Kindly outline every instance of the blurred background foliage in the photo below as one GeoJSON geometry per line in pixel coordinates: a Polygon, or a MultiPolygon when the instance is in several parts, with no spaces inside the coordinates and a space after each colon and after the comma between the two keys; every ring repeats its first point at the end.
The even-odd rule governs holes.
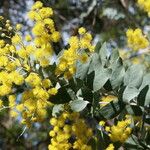
{"type": "MultiPolygon", "coordinates": [[[[107,41],[113,46],[117,46],[121,49],[126,48],[126,42],[125,33],[127,29],[140,27],[145,33],[149,33],[150,29],[149,21],[150,20],[145,12],[140,9],[137,5],[136,0],[41,0],[45,6],[49,6],[52,7],[55,13],[55,17],[54,19],[58,30],[62,32],[63,37],[63,41],[61,47],[66,45],[66,41],[70,35],[77,35],[77,29],[82,26],[87,28],[92,34],[96,43],[99,39],[102,42],[107,41]]],[[[0,111],[0,150],[16,150],[29,149],[36,150],[47,149],[47,146],[50,140],[48,134],[48,130],[49,124],[48,120],[39,125],[40,124],[35,124],[31,129],[24,132],[24,127],[20,125],[16,120],[15,124],[13,119],[8,117],[8,110],[0,111]]],[[[28,29],[29,31],[32,25],[26,18],[26,14],[29,9],[34,2],[33,0],[24,0],[26,1],[18,0],[0,0],[0,14],[6,18],[10,19],[13,24],[19,23],[23,24],[25,33],[28,29]]],[[[149,58],[148,56],[144,58],[149,58]]]]}
{"type": "MultiPolygon", "coordinates": [[[[150,30],[149,25],[149,19],[146,13],[137,6],[136,0],[91,0],[53,0],[40,0],[46,5],[44,6],[49,6],[53,8],[55,12],[55,21],[58,29],[64,32],[63,34],[69,33],[67,34],[72,35],[77,34],[77,29],[81,26],[85,27],[92,32],[93,36],[97,36],[101,38],[101,42],[111,40],[116,44],[123,47],[126,43],[124,38],[126,30],[129,28],[135,28],[139,27],[143,29],[147,32],[150,30]]],[[[28,29],[28,23],[25,19],[25,14],[30,7],[34,2],[33,0],[19,1],[21,0],[0,0],[0,9],[1,7],[0,13],[7,18],[11,19],[14,24],[17,22],[21,23],[26,26],[26,29],[28,29]]]]}

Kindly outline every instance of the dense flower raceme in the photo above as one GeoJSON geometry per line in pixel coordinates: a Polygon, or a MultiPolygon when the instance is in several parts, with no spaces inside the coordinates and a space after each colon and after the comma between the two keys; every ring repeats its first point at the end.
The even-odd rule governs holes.
{"type": "Polygon", "coordinates": [[[80,27],[79,31],[80,37],[74,36],[71,37],[69,41],[69,46],[68,50],[64,50],[64,52],[59,61],[58,67],[56,71],[56,74],[59,75],[62,73],[64,73],[64,77],[69,79],[70,78],[73,76],[76,71],[76,64],[77,60],[79,60],[83,63],[87,63],[86,62],[88,58],[88,54],[89,54],[94,51],[94,47],[91,43],[92,39],[91,33],[90,35],[83,27],[81,29],[80,27]],[[87,51],[88,49],[88,52],[85,52],[87,51]],[[86,51],[84,51],[85,49],[86,51]]]}
{"type": "MultiPolygon", "coordinates": [[[[0,40],[0,47],[1,45],[0,54],[0,65],[1,69],[0,76],[0,80],[1,84],[0,89],[0,96],[8,96],[9,102],[9,107],[12,108],[10,112],[11,116],[15,117],[21,112],[23,118],[22,122],[30,126],[30,122],[34,122],[42,120],[46,115],[46,108],[49,104],[48,100],[51,95],[55,95],[57,93],[57,89],[52,87],[53,86],[51,82],[48,78],[43,79],[36,71],[38,66],[33,67],[35,63],[42,67],[47,67],[50,63],[50,59],[53,55],[53,51],[52,42],[58,42],[60,38],[60,34],[55,28],[54,22],[51,18],[53,15],[53,10],[48,7],[43,7],[42,3],[38,1],[32,6],[32,10],[28,14],[29,18],[34,21],[34,25],[32,31],[32,38],[29,34],[25,36],[25,40],[21,35],[21,25],[17,24],[15,30],[11,25],[9,20],[6,21],[5,27],[8,32],[8,36],[3,33],[2,32],[2,36],[7,37],[11,40],[11,44],[5,43],[5,40],[0,40]],[[23,85],[25,82],[27,88],[22,94],[21,100],[18,104],[15,92],[14,85],[19,86],[23,85]],[[14,36],[11,32],[15,32],[14,36]]],[[[65,50],[63,56],[60,58],[58,66],[56,70],[56,74],[66,73],[63,75],[69,79],[75,72],[76,61],[80,60],[85,63],[88,58],[88,53],[93,52],[94,48],[91,44],[92,37],[84,28],[80,28],[79,31],[80,37],[75,36],[71,37],[69,42],[70,46],[69,50],[65,50]],[[87,53],[82,50],[88,49],[87,53]]],[[[4,22],[4,18],[1,18],[1,22],[5,23],[4,22]]],[[[1,107],[3,103],[1,99],[1,107]]]]}
{"type": "Polygon", "coordinates": [[[148,16],[150,16],[150,1],[148,0],[137,0],[137,2],[139,6],[140,7],[146,12],[148,13],[148,16]]]}
{"type": "Polygon", "coordinates": [[[109,136],[112,142],[119,142],[123,143],[127,140],[131,133],[132,129],[130,126],[131,122],[131,118],[127,118],[125,119],[126,120],[118,121],[116,125],[110,126],[105,125],[105,122],[104,121],[100,121],[99,124],[101,126],[105,127],[105,129],[109,134],[109,136]]]}
{"type": "Polygon", "coordinates": [[[68,150],[74,148],[72,149],[90,150],[92,149],[90,145],[87,145],[88,142],[92,137],[93,136],[92,129],[88,127],[84,119],[80,118],[80,117],[79,113],[72,113],[64,112],[60,116],[56,118],[54,117],[50,119],[50,123],[53,127],[53,128],[49,133],[49,134],[52,138],[51,139],[51,144],[48,146],[49,150],[62,149],[68,150]]]}
{"type": "Polygon", "coordinates": [[[149,46],[149,42],[145,36],[143,34],[141,29],[138,28],[134,30],[133,29],[129,29],[126,33],[127,37],[127,42],[129,47],[134,50],[136,51],[140,49],[143,49],[149,46]]]}
{"type": "MultiPolygon", "coordinates": [[[[51,95],[55,95],[57,93],[57,89],[53,88],[51,81],[47,78],[43,78],[36,72],[37,66],[34,69],[33,64],[34,63],[38,64],[42,67],[48,66],[50,62],[50,58],[52,55],[53,51],[51,43],[54,42],[58,42],[60,38],[60,34],[55,28],[53,20],[50,18],[53,14],[53,9],[46,7],[42,7],[42,2],[37,2],[32,8],[28,15],[30,19],[34,20],[34,26],[32,30],[33,36],[32,39],[30,35],[26,35],[25,39],[27,44],[25,44],[24,40],[21,36],[21,31],[20,33],[21,25],[18,24],[14,30],[11,25],[9,20],[7,20],[5,25],[5,29],[1,30],[8,30],[8,35],[2,33],[2,37],[7,37],[11,40],[11,44],[5,43],[4,39],[0,41],[0,65],[1,69],[0,76],[0,96],[2,97],[7,96],[9,100],[9,106],[11,109],[10,113],[12,117],[16,117],[20,112],[23,118],[22,123],[24,123],[28,126],[30,126],[30,122],[34,122],[42,120],[46,115],[46,108],[49,104],[48,100],[51,95]],[[26,89],[23,91],[21,100],[17,103],[17,96],[14,91],[17,90],[17,86],[20,86],[24,84],[26,85],[26,89]],[[14,32],[14,35],[11,33],[14,32]]],[[[4,23],[4,19],[2,17],[0,22],[4,23]]],[[[1,105],[3,103],[1,99],[1,105]]]]}

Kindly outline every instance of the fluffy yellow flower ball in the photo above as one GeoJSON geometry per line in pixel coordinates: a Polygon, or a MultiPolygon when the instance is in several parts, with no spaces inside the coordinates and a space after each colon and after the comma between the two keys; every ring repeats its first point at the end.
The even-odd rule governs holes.
{"type": "Polygon", "coordinates": [[[145,36],[143,34],[141,29],[138,28],[134,30],[132,29],[128,29],[126,33],[128,46],[132,49],[136,51],[140,49],[143,49],[149,46],[149,42],[145,36]]]}

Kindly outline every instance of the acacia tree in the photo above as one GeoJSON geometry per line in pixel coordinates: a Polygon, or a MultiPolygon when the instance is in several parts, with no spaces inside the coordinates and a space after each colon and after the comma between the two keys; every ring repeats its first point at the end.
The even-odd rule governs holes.
{"type": "MultiPolygon", "coordinates": [[[[2,28],[1,29],[3,40],[0,40],[0,115],[1,119],[0,126],[2,127],[0,141],[2,149],[46,149],[46,147],[51,150],[71,149],[84,150],[99,150],[104,149],[108,150],[119,149],[150,149],[149,136],[149,106],[150,102],[149,95],[149,76],[149,54],[148,56],[149,39],[143,34],[141,29],[130,29],[126,32],[127,42],[127,46],[131,49],[124,55],[120,56],[118,49],[110,46],[109,43],[104,43],[98,42],[95,46],[92,41],[92,35],[84,27],[80,27],[75,35],[71,36],[66,47],[61,47],[61,34],[57,31],[56,26],[53,20],[53,10],[49,7],[44,7],[40,1],[37,1],[32,7],[31,11],[27,15],[33,22],[32,32],[25,33],[22,37],[21,30],[22,26],[18,23],[14,28],[11,24],[10,20],[1,17],[2,28]],[[144,53],[142,57],[143,64],[140,63],[138,50],[145,49],[144,53]],[[53,53],[60,51],[54,59],[53,53]],[[132,61],[132,57],[138,59],[138,61],[132,61]]],[[[148,1],[142,1],[139,0],[137,4],[141,4],[143,9],[148,12],[148,1]]]]}

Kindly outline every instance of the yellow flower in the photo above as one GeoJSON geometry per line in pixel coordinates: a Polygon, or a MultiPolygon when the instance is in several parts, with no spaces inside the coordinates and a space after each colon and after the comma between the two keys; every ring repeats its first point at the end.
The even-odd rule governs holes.
{"type": "Polygon", "coordinates": [[[4,47],[5,45],[5,41],[4,40],[0,40],[0,48],[4,47]]]}
{"type": "Polygon", "coordinates": [[[20,104],[16,106],[16,110],[20,111],[21,113],[24,109],[24,105],[22,104],[20,104]]]}
{"type": "Polygon", "coordinates": [[[43,7],[43,3],[40,1],[36,1],[32,7],[32,10],[39,9],[43,7]]]}
{"type": "Polygon", "coordinates": [[[106,126],[105,129],[107,132],[110,132],[110,127],[106,126]]]}
{"type": "Polygon", "coordinates": [[[146,12],[148,13],[148,16],[150,16],[150,1],[148,0],[138,0],[137,2],[139,6],[140,7],[146,12]]]}
{"type": "Polygon", "coordinates": [[[86,33],[86,29],[82,27],[81,28],[80,27],[78,31],[80,35],[81,34],[82,35],[86,33]]]}
{"type": "Polygon", "coordinates": [[[9,101],[9,106],[12,107],[16,105],[16,96],[15,95],[11,95],[8,97],[9,101]]]}
{"type": "Polygon", "coordinates": [[[39,10],[39,13],[43,20],[44,19],[50,17],[53,15],[53,11],[52,8],[47,7],[43,7],[43,8],[39,10]]]}
{"type": "Polygon", "coordinates": [[[0,100],[0,108],[2,108],[3,104],[3,102],[1,98],[0,100]]]}
{"type": "Polygon", "coordinates": [[[104,121],[100,121],[99,124],[100,126],[104,126],[105,124],[105,122],[104,121]]]}
{"type": "Polygon", "coordinates": [[[9,85],[4,84],[0,86],[0,96],[4,96],[10,94],[12,90],[10,85],[9,85]]]}
{"type": "Polygon", "coordinates": [[[27,83],[31,86],[36,87],[34,86],[39,86],[41,84],[41,80],[38,74],[34,73],[30,73],[28,77],[25,79],[26,83],[27,83]]]}
{"type": "Polygon", "coordinates": [[[10,52],[15,53],[16,51],[16,50],[15,46],[11,45],[9,48],[10,52]]]}
{"type": "Polygon", "coordinates": [[[50,120],[50,124],[53,126],[57,125],[57,119],[55,118],[51,118],[50,120]]]}
{"type": "Polygon", "coordinates": [[[26,57],[27,59],[27,53],[25,49],[21,49],[17,51],[18,56],[25,59],[26,57]]]}
{"type": "Polygon", "coordinates": [[[0,56],[0,67],[4,67],[3,66],[5,67],[8,63],[9,61],[7,57],[5,56],[0,56]]]}
{"type": "Polygon", "coordinates": [[[41,66],[44,68],[45,67],[49,66],[49,62],[50,63],[48,59],[44,58],[40,58],[42,59],[39,59],[40,65],[41,66]]]}
{"type": "Polygon", "coordinates": [[[114,150],[115,148],[113,144],[109,144],[107,148],[105,149],[108,150],[114,150]]]}
{"type": "Polygon", "coordinates": [[[119,121],[118,121],[117,125],[113,125],[111,128],[110,135],[109,133],[110,138],[113,142],[117,142],[118,141],[122,143],[123,143],[127,140],[131,133],[132,129],[129,127],[128,126],[130,125],[131,121],[130,119],[125,119],[127,120],[119,121]]]}
{"type": "Polygon", "coordinates": [[[55,32],[54,21],[52,19],[48,18],[46,18],[45,20],[44,18],[44,23],[49,30],[50,28],[50,30],[52,33],[55,32]]]}
{"type": "Polygon", "coordinates": [[[57,31],[56,31],[52,33],[51,37],[53,42],[58,42],[60,39],[60,33],[57,31]]]}
{"type": "Polygon", "coordinates": [[[32,39],[30,35],[29,34],[25,36],[25,40],[28,42],[30,42],[32,39]]]}
{"type": "Polygon", "coordinates": [[[10,73],[10,76],[12,80],[16,85],[20,85],[23,84],[24,80],[24,77],[17,72],[18,71],[14,71],[10,73]]]}
{"type": "Polygon", "coordinates": [[[13,44],[19,44],[21,41],[21,37],[17,34],[13,36],[11,40],[13,44]]]}
{"type": "Polygon", "coordinates": [[[16,27],[16,28],[18,31],[21,30],[22,26],[21,24],[17,24],[16,27]]]}
{"type": "Polygon", "coordinates": [[[71,126],[69,125],[65,125],[63,128],[63,129],[65,132],[66,133],[70,133],[71,131],[71,126]]]}
{"type": "Polygon", "coordinates": [[[14,110],[10,110],[10,116],[16,118],[18,115],[19,114],[15,111],[14,110]]]}
{"type": "Polygon", "coordinates": [[[63,60],[59,63],[58,68],[60,71],[65,71],[65,70],[67,67],[67,62],[64,60],[63,60]]]}
{"type": "Polygon", "coordinates": [[[54,137],[56,135],[55,131],[50,131],[49,134],[49,136],[54,137]]]}
{"type": "Polygon", "coordinates": [[[37,121],[41,121],[46,117],[47,113],[48,112],[44,109],[46,108],[42,109],[44,108],[40,109],[37,109],[37,121]]]}
{"type": "Polygon", "coordinates": [[[134,30],[130,29],[128,29],[126,33],[128,46],[134,50],[136,51],[140,49],[142,49],[148,47],[149,43],[149,42],[142,33],[142,30],[138,28],[134,30]]]}
{"type": "Polygon", "coordinates": [[[49,88],[52,84],[50,80],[49,79],[46,79],[42,80],[42,86],[45,88],[49,88]]]}
{"type": "MultiPolygon", "coordinates": [[[[82,63],[85,63],[87,61],[88,57],[89,56],[85,53],[79,52],[83,49],[87,49],[90,51],[88,52],[93,52],[94,48],[94,47],[91,43],[92,38],[91,34],[87,33],[84,34],[84,35],[79,38],[76,36],[74,36],[70,37],[69,42],[68,40],[69,46],[68,50],[64,50],[63,54],[62,55],[59,60],[58,67],[56,69],[56,75],[62,74],[63,73],[65,78],[68,79],[69,79],[75,74],[76,70],[76,63],[79,59],[82,63]]],[[[79,30],[83,32],[84,28],[82,28],[79,30]]]]}
{"type": "Polygon", "coordinates": [[[32,20],[34,20],[36,16],[37,13],[35,11],[32,11],[28,12],[28,17],[32,20]]]}
{"type": "Polygon", "coordinates": [[[38,99],[43,99],[47,100],[49,97],[49,93],[48,95],[47,91],[42,88],[37,86],[37,87],[34,88],[33,91],[34,96],[38,99]]]}
{"type": "Polygon", "coordinates": [[[53,128],[49,133],[49,134],[51,137],[51,143],[48,148],[51,150],[52,148],[52,150],[56,148],[61,149],[65,148],[64,149],[68,150],[72,148],[75,149],[88,150],[92,150],[91,146],[87,144],[90,139],[93,135],[92,129],[88,127],[84,119],[79,118],[81,114],[77,113],[73,113],[63,112],[59,117],[50,119],[50,123],[53,127],[53,128]],[[72,136],[75,140],[75,142],[73,143],[69,142],[69,140],[72,136]],[[67,124],[66,121],[71,121],[71,124],[67,124]]]}
{"type": "Polygon", "coordinates": [[[56,95],[58,91],[56,88],[52,88],[48,90],[48,93],[51,95],[56,95]]]}
{"type": "Polygon", "coordinates": [[[40,36],[42,32],[43,34],[44,32],[44,24],[41,22],[37,22],[34,26],[32,30],[33,34],[36,36],[40,36]]]}

